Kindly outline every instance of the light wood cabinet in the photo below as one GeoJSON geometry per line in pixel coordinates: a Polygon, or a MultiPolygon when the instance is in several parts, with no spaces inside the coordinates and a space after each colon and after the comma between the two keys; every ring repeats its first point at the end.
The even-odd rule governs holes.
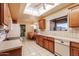
{"type": "Polygon", "coordinates": [[[79,43],[74,42],[70,42],[70,56],[79,56],[79,43]]]}
{"type": "Polygon", "coordinates": [[[79,6],[76,6],[72,8],[71,7],[68,14],[69,26],[69,27],[73,27],[71,28],[75,27],[79,27],[79,6]]]}
{"type": "Polygon", "coordinates": [[[45,28],[45,19],[42,19],[38,21],[39,25],[39,29],[42,30],[46,29],[45,28]]]}

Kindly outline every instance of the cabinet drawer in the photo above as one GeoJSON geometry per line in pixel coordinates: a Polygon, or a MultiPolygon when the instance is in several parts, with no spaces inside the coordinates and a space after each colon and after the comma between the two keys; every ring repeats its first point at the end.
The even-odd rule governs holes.
{"type": "Polygon", "coordinates": [[[75,42],[70,42],[70,46],[72,46],[78,48],[79,48],[79,43],[75,42]]]}

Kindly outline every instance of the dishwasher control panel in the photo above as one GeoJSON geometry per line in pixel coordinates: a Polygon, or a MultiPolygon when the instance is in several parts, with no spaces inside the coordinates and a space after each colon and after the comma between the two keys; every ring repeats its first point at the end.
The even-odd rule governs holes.
{"type": "Polygon", "coordinates": [[[55,39],[55,42],[62,44],[69,46],[70,44],[70,42],[69,41],[65,41],[60,39],[55,39]]]}

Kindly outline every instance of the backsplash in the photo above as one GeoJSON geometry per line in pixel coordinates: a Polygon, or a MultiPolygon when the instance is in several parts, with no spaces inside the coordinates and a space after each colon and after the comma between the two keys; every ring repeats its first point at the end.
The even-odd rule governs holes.
{"type": "Polygon", "coordinates": [[[79,39],[79,28],[75,28],[77,29],[69,29],[69,31],[48,31],[50,30],[44,31],[40,31],[40,33],[45,34],[53,35],[58,36],[66,37],[70,38],[79,39]]]}

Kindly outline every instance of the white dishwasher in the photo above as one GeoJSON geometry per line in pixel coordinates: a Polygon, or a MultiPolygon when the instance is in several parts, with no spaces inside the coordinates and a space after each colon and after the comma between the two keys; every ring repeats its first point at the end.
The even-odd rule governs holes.
{"type": "Polygon", "coordinates": [[[69,41],[64,41],[60,39],[55,39],[55,54],[59,56],[69,56],[69,51],[70,53],[69,48],[69,43],[70,45],[69,41]]]}

